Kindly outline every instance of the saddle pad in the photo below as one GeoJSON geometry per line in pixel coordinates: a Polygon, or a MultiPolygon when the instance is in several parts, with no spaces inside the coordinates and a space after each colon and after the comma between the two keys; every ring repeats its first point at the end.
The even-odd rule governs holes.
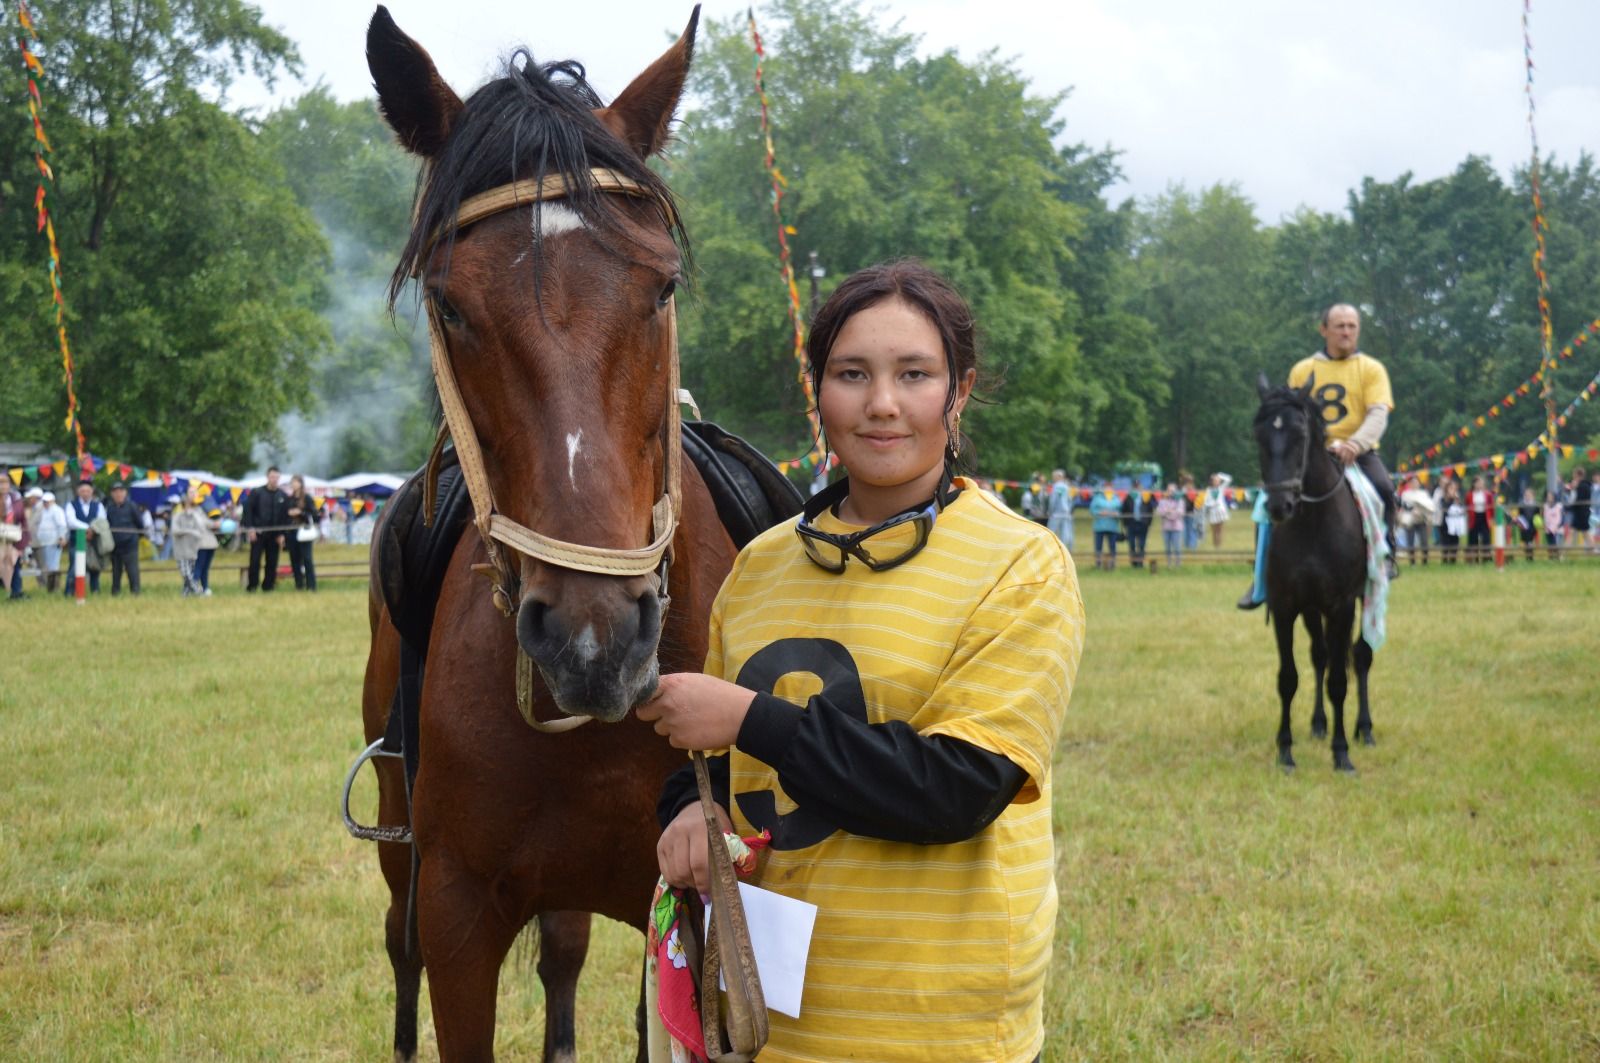
{"type": "Polygon", "coordinates": [[[736,547],[741,549],[763,531],[798,514],[805,503],[802,493],[772,462],[746,441],[710,422],[684,421],[682,438],[684,452],[694,462],[712,497],[720,519],[736,547]]]}

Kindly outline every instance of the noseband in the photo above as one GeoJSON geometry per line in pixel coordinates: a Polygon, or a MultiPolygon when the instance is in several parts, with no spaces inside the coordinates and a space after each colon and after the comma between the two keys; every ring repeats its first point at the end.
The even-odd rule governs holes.
{"type": "MultiPolygon", "coordinates": [[[[515,616],[517,577],[510,554],[519,554],[567,569],[618,577],[657,575],[657,591],[666,606],[670,546],[678,525],[681,500],[681,401],[691,401],[681,389],[674,299],[669,308],[669,368],[663,490],[651,511],[653,541],[643,548],[617,549],[569,542],[541,534],[500,513],[486,473],[478,438],[453,372],[437,307],[428,302],[431,361],[445,422],[439,434],[425,474],[424,512],[431,521],[441,456],[446,438],[453,440],[474,512],[474,521],[490,562],[478,569],[491,580],[494,605],[508,618],[515,616]]],[[[433,243],[472,223],[510,209],[565,197],[574,192],[562,175],[512,182],[461,202],[454,220],[434,235],[433,243]]],[[[590,170],[594,191],[648,199],[658,204],[669,219],[676,216],[670,205],[645,186],[606,168],[590,170]]]]}

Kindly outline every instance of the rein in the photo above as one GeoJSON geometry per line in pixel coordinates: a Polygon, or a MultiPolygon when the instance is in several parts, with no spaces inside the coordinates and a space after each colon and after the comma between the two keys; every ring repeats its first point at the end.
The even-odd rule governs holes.
{"type": "MultiPolygon", "coordinates": [[[[499,511],[484,466],[481,447],[454,374],[436,305],[428,303],[431,361],[445,420],[435,444],[424,479],[424,522],[431,522],[445,440],[453,440],[489,565],[474,566],[491,581],[494,605],[507,618],[515,617],[517,577],[510,554],[519,554],[567,569],[619,577],[656,575],[663,612],[671,604],[666,582],[681,511],[681,403],[694,401],[681,389],[675,298],[669,306],[669,369],[663,491],[651,510],[653,541],[639,549],[603,548],[556,539],[524,526],[499,511]]],[[[700,974],[700,1002],[704,1036],[711,1060],[727,1063],[750,1061],[768,1039],[767,1013],[735,873],[716,817],[703,753],[692,754],[700,800],[706,824],[714,906],[700,974]],[[717,985],[725,967],[729,1006],[727,1024],[723,1023],[717,985]]],[[[422,262],[437,242],[453,231],[506,210],[566,197],[573,191],[561,174],[534,181],[516,181],[470,198],[459,205],[455,218],[434,235],[422,262]]],[[[585,716],[545,722],[532,713],[533,663],[519,646],[516,679],[518,709],[533,729],[552,734],[572,730],[593,718],[585,716]]],[[[646,187],[609,169],[590,170],[594,191],[652,200],[672,223],[677,219],[671,206],[646,187]]]]}

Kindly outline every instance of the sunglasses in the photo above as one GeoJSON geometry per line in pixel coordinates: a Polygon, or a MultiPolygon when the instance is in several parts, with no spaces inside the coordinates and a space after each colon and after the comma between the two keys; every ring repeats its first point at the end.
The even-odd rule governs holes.
{"type": "Polygon", "coordinates": [[[850,487],[847,479],[834,484],[809,500],[796,527],[796,531],[806,555],[812,562],[830,573],[843,573],[850,558],[854,558],[873,572],[887,571],[910,560],[926,546],[941,507],[940,496],[947,505],[960,490],[947,493],[943,483],[938,495],[921,508],[906,511],[859,531],[846,534],[836,534],[821,530],[814,525],[815,519],[847,496],[850,487]],[[909,533],[885,534],[911,525],[909,533]]]}

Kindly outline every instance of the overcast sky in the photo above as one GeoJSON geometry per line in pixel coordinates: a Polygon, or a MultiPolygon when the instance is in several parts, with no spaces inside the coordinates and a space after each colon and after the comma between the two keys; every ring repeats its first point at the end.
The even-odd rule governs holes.
{"type": "MultiPolygon", "coordinates": [[[[1305,204],[1318,210],[1342,211],[1348,190],[1366,176],[1389,181],[1409,170],[1420,180],[1447,174],[1470,153],[1489,156],[1504,175],[1529,157],[1520,0],[1240,0],[1227,4],[1197,0],[904,0],[879,6],[884,19],[920,36],[925,54],[953,48],[969,59],[991,48],[1014,61],[1040,94],[1071,88],[1064,110],[1068,140],[1119,148],[1127,181],[1112,196],[1153,196],[1179,181],[1194,189],[1219,181],[1235,181],[1269,223],[1305,204]]],[[[686,22],[692,3],[638,0],[583,4],[504,0],[393,0],[387,5],[400,26],[428,48],[445,76],[463,96],[488,76],[496,59],[523,43],[540,59],[579,58],[604,98],[614,97],[686,22]]],[[[1570,163],[1584,150],[1600,154],[1600,1],[1535,0],[1532,25],[1540,149],[1570,163]]],[[[364,29],[374,7],[355,0],[256,0],[269,21],[298,42],[305,64],[305,83],[283,82],[271,96],[257,85],[235,86],[233,102],[265,105],[290,99],[320,79],[342,100],[371,95],[363,54],[364,29]]],[[[743,14],[745,2],[706,0],[704,15],[720,19],[743,14]]]]}

